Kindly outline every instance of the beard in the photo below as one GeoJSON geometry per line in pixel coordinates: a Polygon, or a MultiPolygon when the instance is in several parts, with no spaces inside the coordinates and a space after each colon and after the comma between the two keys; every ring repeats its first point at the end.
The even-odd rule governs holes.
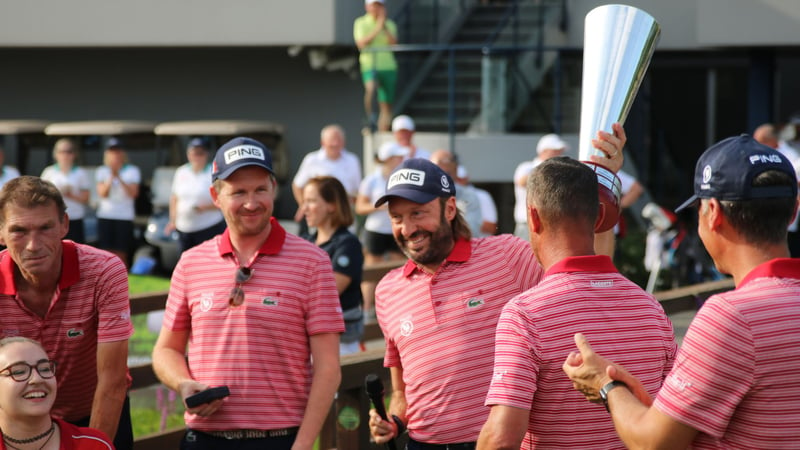
{"type": "Polygon", "coordinates": [[[449,223],[446,219],[442,210],[439,227],[433,232],[422,230],[418,230],[407,238],[401,235],[395,237],[398,245],[404,254],[410,259],[416,263],[422,265],[428,265],[441,263],[448,256],[452,249],[453,240],[453,232],[449,223]],[[408,248],[408,242],[427,237],[427,247],[419,250],[413,250],[408,248]]]}

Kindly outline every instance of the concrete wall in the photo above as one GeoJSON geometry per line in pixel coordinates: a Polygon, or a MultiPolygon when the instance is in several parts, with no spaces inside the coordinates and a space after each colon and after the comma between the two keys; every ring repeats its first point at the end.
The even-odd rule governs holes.
{"type": "Polygon", "coordinates": [[[137,119],[157,122],[176,120],[215,119],[257,119],[285,124],[291,171],[293,175],[304,154],[319,147],[319,130],[328,123],[340,123],[349,135],[349,149],[361,154],[362,83],[344,73],[311,70],[306,56],[292,58],[281,48],[202,49],[95,49],[73,50],[45,49],[0,49],[2,69],[0,91],[3,107],[0,111],[0,119],[32,118],[59,121],[110,119],[137,119]]]}
{"type": "MultiPolygon", "coordinates": [[[[352,45],[352,21],[363,12],[363,2],[359,0],[181,0],[162,1],[154,0],[126,1],[122,0],[30,0],[26,1],[7,1],[0,3],[0,40],[3,46],[37,47],[218,46],[352,45]]],[[[655,17],[664,29],[659,49],[684,49],[747,44],[764,45],[793,45],[797,42],[795,30],[800,26],[800,2],[789,0],[630,0],[625,3],[641,8],[655,17]]],[[[572,46],[581,48],[583,41],[583,21],[586,13],[595,7],[610,2],[601,0],[569,0],[569,39],[572,46]]]]}
{"type": "MultiPolygon", "coordinates": [[[[631,0],[623,3],[642,9],[652,15],[662,25],[662,34],[658,46],[658,50],[697,49],[715,47],[786,45],[797,45],[797,31],[800,26],[800,2],[788,0],[631,0]]],[[[569,0],[569,46],[583,47],[583,23],[585,16],[591,9],[610,2],[599,0],[569,0]]]]}
{"type": "Polygon", "coordinates": [[[116,46],[173,46],[306,45],[352,44],[352,20],[363,11],[363,3],[357,0],[171,0],[167,1],[151,0],[126,1],[122,0],[31,0],[27,1],[4,1],[0,6],[0,40],[3,46],[44,46],[75,47],[116,46]]]}

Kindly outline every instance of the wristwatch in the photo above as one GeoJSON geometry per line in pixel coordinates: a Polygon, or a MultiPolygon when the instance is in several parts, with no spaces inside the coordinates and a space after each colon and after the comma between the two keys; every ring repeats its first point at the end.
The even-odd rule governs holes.
{"type": "Polygon", "coordinates": [[[605,385],[600,389],[599,394],[605,407],[608,412],[610,411],[608,404],[608,393],[615,388],[619,387],[623,387],[627,388],[628,387],[624,382],[615,380],[610,382],[605,385]]]}

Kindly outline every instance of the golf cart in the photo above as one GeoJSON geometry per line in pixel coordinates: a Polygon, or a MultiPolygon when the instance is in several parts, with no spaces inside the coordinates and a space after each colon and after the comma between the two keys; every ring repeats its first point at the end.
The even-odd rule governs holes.
{"type": "MultiPolygon", "coordinates": [[[[237,136],[247,136],[264,143],[272,152],[273,165],[279,183],[286,181],[288,173],[288,157],[284,140],[284,129],[281,125],[266,121],[242,120],[203,120],[199,121],[184,121],[160,123],[153,130],[159,141],[159,147],[164,149],[168,156],[167,165],[154,167],[151,187],[153,212],[148,218],[144,238],[161,268],[166,272],[171,272],[179,258],[177,239],[177,233],[165,234],[165,229],[169,221],[169,202],[171,195],[173,177],[179,165],[186,162],[185,152],[189,141],[194,138],[204,138],[212,153],[225,142],[237,136]]],[[[140,249],[137,254],[150,252],[150,249],[140,249]]]]}
{"type": "MultiPolygon", "coordinates": [[[[55,138],[70,137],[75,140],[79,148],[79,156],[76,163],[87,171],[91,180],[89,209],[84,219],[87,243],[97,242],[97,221],[94,211],[97,205],[98,197],[94,180],[94,172],[97,167],[103,165],[103,155],[108,138],[114,137],[122,139],[130,162],[140,168],[142,176],[139,195],[135,202],[136,216],[134,223],[134,240],[141,239],[146,218],[152,210],[149,200],[147,183],[160,156],[160,152],[156,146],[156,140],[153,134],[154,122],[127,120],[104,120],[102,121],[84,121],[52,123],[45,128],[44,133],[55,138]]],[[[136,249],[135,244],[130,250],[136,249]]]]}
{"type": "Polygon", "coordinates": [[[51,159],[51,149],[48,143],[48,139],[44,132],[46,126],[49,122],[41,120],[0,120],[0,145],[4,150],[4,164],[15,167],[23,174],[39,176],[51,159]]]}

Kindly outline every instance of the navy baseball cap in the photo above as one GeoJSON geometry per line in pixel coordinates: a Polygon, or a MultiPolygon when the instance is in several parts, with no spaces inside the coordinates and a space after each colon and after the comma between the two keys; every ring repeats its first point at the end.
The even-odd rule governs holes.
{"type": "Polygon", "coordinates": [[[425,204],[437,198],[443,198],[455,196],[455,185],[452,178],[438,166],[426,159],[420,158],[412,158],[404,161],[390,175],[387,184],[385,194],[376,201],[375,207],[379,207],[392,197],[400,197],[419,204],[425,204]]]}
{"type": "Polygon", "coordinates": [[[107,140],[106,145],[106,149],[121,149],[124,147],[122,142],[122,140],[116,137],[112,137],[107,140]]]}
{"type": "Polygon", "coordinates": [[[255,166],[262,167],[274,175],[270,151],[261,143],[253,139],[245,137],[237,137],[227,142],[219,148],[214,159],[212,167],[212,181],[219,179],[225,179],[237,170],[243,167],[250,166],[255,166]]]}
{"type": "Polygon", "coordinates": [[[201,147],[202,148],[208,149],[208,145],[207,141],[203,138],[199,137],[195,137],[188,142],[187,148],[201,147]]]}
{"type": "Polygon", "coordinates": [[[696,165],[694,180],[694,195],[678,207],[675,213],[695,204],[700,199],[715,198],[719,200],[742,200],[797,197],[798,188],[796,181],[791,186],[752,186],[753,178],[766,171],[774,170],[786,173],[796,180],[795,170],[787,158],[779,152],[754,140],[751,136],[744,134],[739,136],[727,138],[713,145],[700,156],[696,165]]]}

